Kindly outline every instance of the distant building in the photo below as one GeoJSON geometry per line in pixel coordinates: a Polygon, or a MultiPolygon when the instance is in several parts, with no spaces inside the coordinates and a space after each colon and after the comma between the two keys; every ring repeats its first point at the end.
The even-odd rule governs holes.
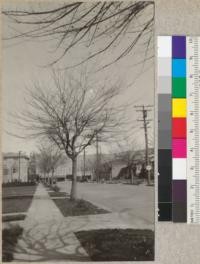
{"type": "MultiPolygon", "coordinates": [[[[118,153],[116,154],[101,154],[99,160],[100,160],[98,170],[99,180],[104,180],[121,179],[129,177],[127,174],[129,173],[127,169],[127,162],[121,158],[118,157],[123,157],[123,153],[118,153]]],[[[92,180],[97,180],[96,163],[96,154],[88,154],[85,158],[85,167],[84,165],[84,159],[83,155],[78,156],[77,165],[77,179],[81,179],[85,175],[87,179],[92,180]],[[86,169],[84,173],[84,168],[86,169]]],[[[133,164],[134,170],[134,175],[138,177],[141,175],[142,170],[145,165],[145,150],[137,150],[134,155],[134,160],[133,164]]],[[[70,159],[66,159],[66,161],[64,164],[60,165],[56,168],[54,173],[54,177],[65,179],[66,177],[71,180],[72,168],[72,163],[70,159]]],[[[149,149],[149,161],[152,168],[151,173],[152,171],[152,179],[153,177],[154,172],[153,168],[154,164],[154,156],[153,149],[149,149]]]]}
{"type": "Polygon", "coordinates": [[[27,182],[28,180],[28,173],[29,157],[23,153],[19,152],[17,153],[4,153],[3,156],[3,181],[4,183],[9,182],[18,181],[27,182]]]}
{"type": "Polygon", "coordinates": [[[123,168],[127,165],[126,164],[124,161],[117,159],[119,160],[112,160],[111,165],[112,163],[112,178],[117,178],[122,168],[123,168]]]}

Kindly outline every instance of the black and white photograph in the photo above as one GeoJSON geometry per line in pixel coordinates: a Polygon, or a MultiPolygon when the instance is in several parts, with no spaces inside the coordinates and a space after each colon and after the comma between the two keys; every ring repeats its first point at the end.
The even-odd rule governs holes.
{"type": "Polygon", "coordinates": [[[154,1],[86,1],[82,2],[70,1],[8,1],[1,3],[2,45],[2,61],[1,66],[2,88],[2,217],[2,262],[19,262],[116,261],[154,261],[155,223],[154,118],[154,1]]]}

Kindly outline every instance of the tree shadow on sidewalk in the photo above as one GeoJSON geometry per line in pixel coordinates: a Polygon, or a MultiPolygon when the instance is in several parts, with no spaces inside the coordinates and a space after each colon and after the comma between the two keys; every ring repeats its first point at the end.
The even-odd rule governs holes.
{"type": "MultiPolygon", "coordinates": [[[[72,231],[71,232],[70,222],[66,223],[63,226],[63,221],[57,222],[59,221],[51,220],[44,223],[38,223],[36,222],[29,227],[24,229],[22,234],[19,239],[17,244],[12,252],[14,261],[31,261],[35,262],[44,261],[54,261],[58,260],[73,261],[89,261],[90,259],[78,240],[72,231]]],[[[7,249],[9,251],[9,244],[7,249]]]]}
{"type": "MultiPolygon", "coordinates": [[[[91,261],[90,253],[82,242],[75,234],[80,231],[101,230],[106,228],[113,232],[114,229],[121,230],[125,228],[131,228],[132,230],[141,229],[151,229],[148,223],[137,218],[133,211],[129,212],[129,208],[125,209],[118,213],[111,213],[96,215],[88,215],[72,217],[62,217],[60,218],[54,215],[49,214],[49,218],[42,216],[38,219],[37,213],[34,217],[34,214],[22,223],[23,231],[18,240],[18,242],[15,248],[7,246],[6,250],[13,254],[14,261],[38,262],[49,261],[91,261]],[[135,220],[133,223],[133,217],[135,220]]],[[[134,244],[134,239],[130,238],[130,243],[132,239],[134,244]]]]}

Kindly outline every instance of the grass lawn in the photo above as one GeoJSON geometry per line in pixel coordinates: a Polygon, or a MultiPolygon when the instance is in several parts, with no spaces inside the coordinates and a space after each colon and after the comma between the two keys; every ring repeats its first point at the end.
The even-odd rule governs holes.
{"type": "Polygon", "coordinates": [[[3,214],[6,213],[24,212],[26,212],[30,206],[32,199],[33,198],[20,197],[22,198],[8,199],[3,199],[2,202],[2,212],[3,214]]]}
{"type": "Polygon", "coordinates": [[[34,194],[37,187],[38,186],[35,185],[31,186],[21,186],[7,187],[3,187],[2,190],[2,211],[3,215],[5,213],[26,212],[28,209],[30,205],[34,194]]]}
{"type": "Polygon", "coordinates": [[[65,199],[53,199],[54,202],[60,210],[63,215],[63,216],[67,217],[68,216],[75,216],[88,215],[101,214],[108,213],[110,212],[100,208],[99,208],[87,201],[80,199],[75,201],[71,201],[71,200],[67,198],[65,199]]]}
{"type": "Polygon", "coordinates": [[[4,229],[2,232],[2,258],[3,262],[8,262],[13,260],[13,254],[15,246],[16,245],[19,238],[23,231],[23,230],[20,226],[16,225],[8,229],[4,229]]]}
{"type": "Polygon", "coordinates": [[[63,197],[70,196],[65,193],[67,192],[48,192],[49,196],[52,197],[63,197]]]}
{"type": "Polygon", "coordinates": [[[31,186],[22,186],[6,187],[2,187],[2,197],[5,198],[12,196],[33,196],[37,187],[38,186],[35,185],[31,186]]]}
{"type": "Polygon", "coordinates": [[[2,216],[2,220],[3,222],[16,221],[24,220],[26,216],[27,215],[22,214],[19,214],[15,215],[6,215],[2,216]]]}
{"type": "Polygon", "coordinates": [[[80,231],[75,233],[81,244],[87,252],[92,261],[149,261],[154,260],[154,232],[150,230],[121,229],[105,229],[101,230],[80,231]]]}

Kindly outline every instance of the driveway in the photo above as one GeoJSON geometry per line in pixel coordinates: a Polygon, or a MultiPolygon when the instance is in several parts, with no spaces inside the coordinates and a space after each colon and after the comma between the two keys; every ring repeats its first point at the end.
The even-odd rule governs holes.
{"type": "MultiPolygon", "coordinates": [[[[121,219],[128,225],[133,225],[140,226],[144,225],[144,227],[148,226],[152,229],[154,229],[154,187],[142,184],[137,186],[135,185],[115,184],[87,183],[78,183],[78,197],[89,201],[98,206],[108,210],[114,213],[118,213],[121,219]]],[[[69,181],[57,183],[61,190],[62,191],[66,191],[70,194],[71,182],[69,181]]]]}

